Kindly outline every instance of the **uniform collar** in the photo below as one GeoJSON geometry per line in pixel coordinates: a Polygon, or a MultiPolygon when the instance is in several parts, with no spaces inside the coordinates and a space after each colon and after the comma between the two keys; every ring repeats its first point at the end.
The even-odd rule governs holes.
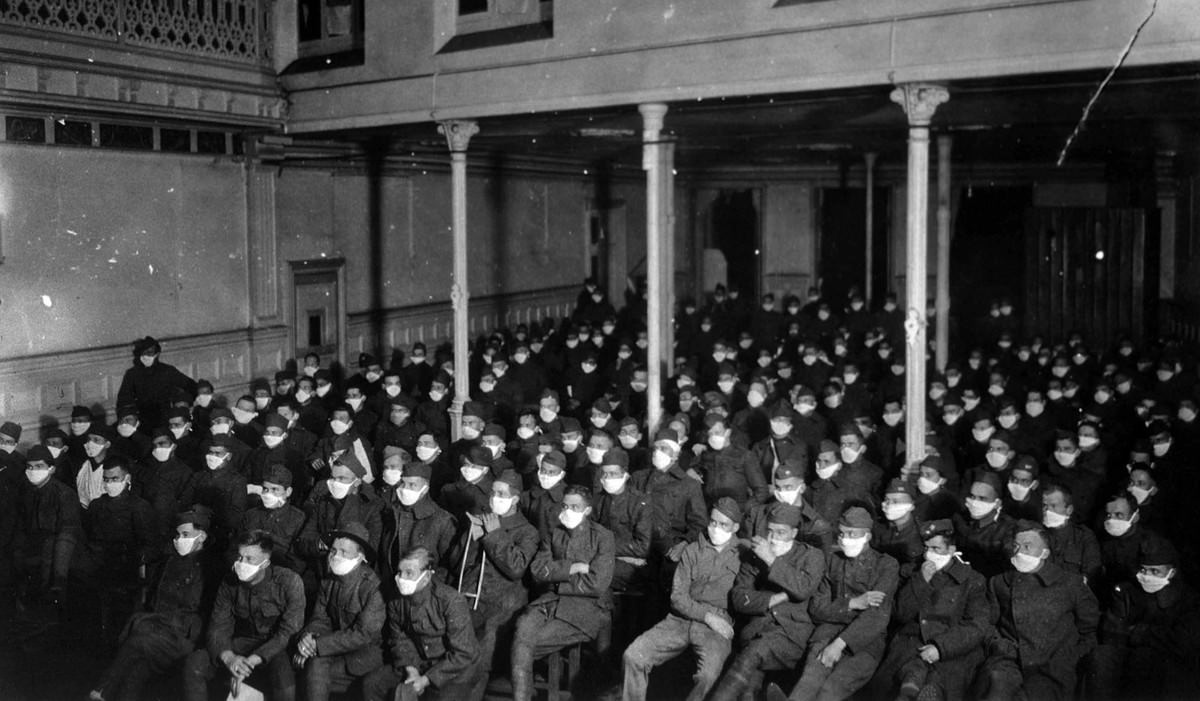
{"type": "Polygon", "coordinates": [[[427,493],[420,498],[417,502],[410,507],[406,507],[398,502],[401,509],[407,509],[413,514],[414,518],[421,519],[425,518],[436,512],[437,507],[427,493]]]}

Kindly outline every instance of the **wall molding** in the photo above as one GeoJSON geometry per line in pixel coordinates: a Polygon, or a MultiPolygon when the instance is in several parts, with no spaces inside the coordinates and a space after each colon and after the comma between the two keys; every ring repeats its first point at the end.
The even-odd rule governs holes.
{"type": "MultiPolygon", "coordinates": [[[[123,375],[132,362],[131,343],[59,353],[24,356],[0,361],[0,416],[23,426],[22,447],[36,442],[40,426],[57,422],[64,427],[73,405],[82,405],[105,411],[110,422],[115,418],[115,403],[123,375]]],[[[163,360],[195,379],[206,379],[213,383],[216,396],[232,399],[248,390],[249,382],[256,377],[270,377],[291,358],[287,352],[287,328],[282,325],[266,328],[246,328],[214,333],[159,339],[163,347],[163,360]]]]}
{"type": "MultiPolygon", "coordinates": [[[[419,340],[431,347],[453,339],[453,311],[450,300],[389,309],[378,312],[357,312],[349,315],[347,333],[347,358],[352,361],[361,352],[380,353],[384,359],[397,347],[406,351],[419,340]],[[380,349],[376,347],[372,326],[375,319],[379,320],[380,349]]],[[[474,297],[470,298],[468,328],[472,339],[500,328],[544,319],[570,316],[574,309],[579,286],[569,285],[533,291],[474,297]]]]}

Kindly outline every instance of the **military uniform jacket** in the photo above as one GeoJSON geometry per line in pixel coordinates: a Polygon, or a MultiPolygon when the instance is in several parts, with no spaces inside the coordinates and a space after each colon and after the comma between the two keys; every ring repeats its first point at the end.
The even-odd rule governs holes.
{"type": "Polygon", "coordinates": [[[664,471],[652,467],[632,474],[631,483],[649,498],[652,507],[653,529],[652,534],[654,552],[661,555],[679,542],[693,541],[708,523],[708,512],[700,484],[686,475],[683,469],[677,464],[664,471]]]}
{"type": "Polygon", "coordinates": [[[566,487],[565,478],[548,491],[538,485],[528,492],[523,492],[520,497],[520,507],[532,525],[537,529],[540,539],[546,539],[558,523],[557,517],[560,510],[566,487]]]}
{"type": "Polygon", "coordinates": [[[405,666],[415,666],[436,687],[442,687],[448,682],[459,678],[478,661],[479,651],[468,606],[464,598],[453,588],[433,578],[427,586],[408,597],[398,596],[387,604],[387,616],[391,661],[394,669],[402,674],[405,666]]]}
{"type": "Polygon", "coordinates": [[[197,503],[207,506],[213,510],[213,526],[220,536],[226,538],[240,526],[246,506],[247,499],[246,482],[245,477],[229,464],[216,470],[207,470],[197,475],[195,482],[194,498],[197,503]]]}
{"type": "Polygon", "coordinates": [[[741,566],[731,596],[733,607],[738,613],[771,619],[778,623],[786,633],[794,633],[802,638],[795,641],[802,645],[811,631],[810,600],[817,592],[826,572],[826,556],[820,549],[800,542],[795,542],[787,553],[777,557],[769,566],[749,552],[741,566]],[[768,602],[776,593],[787,593],[787,601],[771,607],[768,602]]]}
{"type": "Polygon", "coordinates": [[[958,547],[963,558],[977,571],[986,577],[997,575],[1010,568],[1011,546],[1016,524],[1009,516],[994,510],[980,521],[957,514],[953,520],[958,539],[958,547]]]}
{"type": "Polygon", "coordinates": [[[135,618],[153,617],[179,638],[195,644],[199,641],[203,628],[202,613],[207,610],[212,601],[217,579],[207,552],[203,550],[182,557],[172,551],[153,578],[154,583],[149,604],[150,614],[135,614],[135,618]]]}
{"type": "Polygon", "coordinates": [[[93,501],[89,509],[85,512],[83,524],[90,549],[103,554],[105,558],[120,557],[131,563],[142,564],[155,560],[160,552],[156,544],[159,535],[154,513],[148,502],[126,490],[115,499],[106,494],[93,501]]]}
{"type": "Polygon", "coordinates": [[[76,492],[61,481],[51,478],[38,488],[28,486],[20,492],[20,510],[12,510],[13,514],[19,514],[20,531],[24,537],[30,541],[39,540],[46,537],[70,538],[73,543],[78,537],[81,526],[81,511],[76,492]]]}
{"type": "Polygon", "coordinates": [[[274,540],[273,563],[286,567],[301,574],[306,566],[296,551],[296,543],[306,522],[306,517],[303,511],[288,502],[275,509],[269,509],[263,506],[254,507],[245,512],[239,533],[247,533],[253,530],[264,530],[271,534],[274,540]]]}
{"type": "Polygon", "coordinates": [[[385,621],[385,608],[378,577],[366,562],[360,562],[352,571],[343,576],[329,574],[323,579],[310,619],[300,633],[312,633],[316,641],[317,655],[323,657],[343,655],[347,671],[352,675],[361,676],[382,665],[382,632],[385,621]]]}
{"type": "Polygon", "coordinates": [[[576,627],[593,638],[597,635],[611,612],[610,589],[615,563],[613,535],[607,529],[585,518],[577,528],[569,530],[561,526],[554,529],[548,539],[543,539],[531,567],[534,582],[550,589],[532,603],[536,606],[542,604],[556,604],[554,616],[576,627]],[[570,566],[576,563],[587,563],[590,569],[585,573],[569,574],[570,566]]]}
{"type": "Polygon", "coordinates": [[[1100,546],[1094,533],[1088,527],[1069,522],[1062,527],[1046,529],[1051,553],[1050,560],[1070,572],[1084,576],[1086,583],[1095,584],[1101,569],[1101,559],[1100,546]]]}
{"type": "Polygon", "coordinates": [[[1054,563],[1046,562],[1038,572],[1025,574],[1012,569],[989,579],[988,592],[997,631],[991,642],[991,655],[1012,659],[1023,669],[1042,668],[1052,677],[1073,678],[1076,663],[1095,646],[1099,614],[1098,601],[1079,576],[1065,571],[1054,563]]]}
{"type": "Polygon", "coordinates": [[[1146,593],[1137,582],[1122,583],[1116,587],[1111,608],[1104,615],[1101,634],[1104,644],[1148,650],[1168,664],[1176,665],[1194,677],[1195,662],[1200,656],[1200,597],[1187,585],[1174,580],[1161,590],[1153,594],[1146,593]]]}
{"type": "Polygon", "coordinates": [[[191,468],[174,455],[165,462],[160,462],[152,458],[145,460],[133,478],[134,491],[149,503],[155,512],[159,527],[166,534],[176,514],[188,509],[193,504],[192,483],[194,474],[191,468]]]}
{"type": "Polygon", "coordinates": [[[646,559],[650,553],[653,524],[651,510],[647,498],[637,489],[629,485],[628,479],[625,490],[618,494],[601,493],[597,496],[593,513],[594,520],[612,532],[615,543],[615,556],[646,559]]]}
{"type": "Polygon", "coordinates": [[[858,500],[872,506],[876,501],[872,494],[863,488],[863,481],[848,473],[844,464],[837,472],[827,479],[814,479],[811,489],[805,494],[822,519],[831,524],[837,523],[848,501],[858,500]]]}
{"type": "Polygon", "coordinates": [[[809,465],[808,454],[808,448],[803,439],[790,433],[782,438],[770,436],[754,444],[752,452],[759,466],[765,481],[769,486],[772,481],[774,469],[780,464],[790,459],[796,459],[805,465],[809,465]]]}
{"type": "Polygon", "coordinates": [[[462,519],[465,514],[469,513],[477,515],[487,511],[489,506],[493,479],[490,473],[486,472],[476,484],[468,482],[460,476],[455,482],[442,487],[438,501],[440,505],[458,519],[462,519]]]}
{"type": "MultiPolygon", "coordinates": [[[[831,551],[834,538],[833,530],[831,526],[802,495],[797,506],[801,507],[801,521],[797,540],[818,548],[827,553],[831,551]]],[[[739,534],[742,538],[751,538],[755,536],[767,537],[768,513],[775,500],[754,506],[748,511],[739,534]]]]}
{"type": "Polygon", "coordinates": [[[899,576],[899,566],[893,558],[876,551],[868,545],[857,558],[848,558],[839,552],[828,557],[825,574],[817,591],[810,603],[810,614],[818,626],[812,637],[813,641],[829,641],[840,637],[853,654],[867,653],[881,660],[884,651],[887,628],[894,604],[899,576]],[[882,604],[859,611],[849,609],[849,600],[868,591],[880,591],[886,595],[882,604]]]}
{"type": "Polygon", "coordinates": [[[452,548],[457,528],[452,516],[433,502],[426,493],[411,507],[405,507],[397,501],[383,507],[381,545],[379,551],[381,575],[392,577],[396,573],[401,557],[411,549],[420,546],[429,550],[434,559],[435,567],[446,565],[452,548]]]}
{"type": "Polygon", "coordinates": [[[767,498],[769,494],[767,484],[754,456],[746,449],[733,444],[719,451],[709,449],[701,454],[696,469],[703,478],[703,494],[709,503],[715,503],[720,497],[729,496],[744,506],[749,502],[757,503],[767,498]]]}
{"type": "Polygon", "coordinates": [[[690,543],[683,549],[674,577],[670,600],[672,612],[688,620],[703,622],[706,615],[712,613],[729,620],[729,596],[736,581],[740,566],[740,555],[735,542],[731,540],[724,548],[718,549],[712,545],[706,533],[701,533],[697,540],[690,543]]]}
{"type": "Polygon", "coordinates": [[[296,573],[286,568],[267,565],[265,578],[251,586],[239,581],[230,573],[219,586],[210,619],[207,640],[207,648],[212,660],[218,661],[223,651],[231,649],[234,638],[250,639],[257,645],[252,652],[268,663],[275,655],[285,651],[287,644],[303,625],[306,602],[302,580],[296,573]]]}
{"type": "Polygon", "coordinates": [[[384,456],[383,452],[386,447],[395,446],[402,448],[408,452],[411,456],[415,456],[416,446],[420,435],[425,432],[425,425],[410,418],[401,426],[397,426],[389,420],[381,423],[377,429],[375,443],[377,464],[382,465],[384,456]]]}
{"type": "MultiPolygon", "coordinates": [[[[381,507],[371,486],[364,483],[358,484],[358,491],[349,493],[341,500],[333,498],[325,482],[320,482],[314,488],[306,506],[306,523],[295,548],[303,557],[324,559],[320,545],[329,533],[352,522],[359,522],[365,526],[372,544],[379,543],[381,528],[381,507]]],[[[326,567],[322,564],[321,571],[323,577],[326,567]]]]}
{"type": "Polygon", "coordinates": [[[959,658],[974,652],[982,653],[984,644],[994,634],[987,594],[987,584],[985,578],[958,558],[953,558],[947,566],[939,570],[927,582],[919,567],[897,595],[894,616],[897,634],[915,637],[925,644],[936,645],[942,660],[959,658]]]}
{"type": "Polygon", "coordinates": [[[898,522],[887,521],[875,524],[870,546],[882,553],[892,556],[900,566],[900,575],[902,580],[906,580],[923,561],[925,547],[918,530],[919,524],[911,515],[907,523],[898,527],[898,522]]]}
{"type": "Polygon", "coordinates": [[[537,531],[518,510],[513,515],[500,517],[500,529],[484,534],[479,540],[471,541],[468,533],[462,536],[451,560],[456,565],[455,574],[462,562],[464,544],[471,550],[467,555],[467,566],[463,578],[463,591],[474,591],[478,582],[481,550],[487,557],[482,590],[481,605],[488,604],[490,608],[510,610],[518,609],[528,602],[528,591],[523,580],[537,552],[540,541],[537,531]]]}

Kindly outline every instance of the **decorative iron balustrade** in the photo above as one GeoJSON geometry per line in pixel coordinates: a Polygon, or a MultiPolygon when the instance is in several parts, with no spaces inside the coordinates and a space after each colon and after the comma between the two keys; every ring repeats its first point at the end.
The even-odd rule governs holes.
{"type": "Polygon", "coordinates": [[[0,24],[62,33],[126,45],[146,47],[244,63],[263,64],[270,59],[270,0],[0,0],[0,24]]]}

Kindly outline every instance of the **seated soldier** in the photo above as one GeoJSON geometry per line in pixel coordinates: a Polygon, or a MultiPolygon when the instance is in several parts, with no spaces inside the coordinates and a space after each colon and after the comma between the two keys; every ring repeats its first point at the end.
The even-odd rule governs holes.
{"type": "Polygon", "coordinates": [[[549,590],[532,602],[518,620],[511,652],[513,695],[515,701],[529,701],[532,696],[532,667],[535,660],[575,643],[595,640],[608,621],[611,612],[610,589],[615,558],[613,536],[608,530],[590,520],[592,501],[590,489],[574,484],[565,491],[558,526],[542,541],[531,568],[534,583],[549,590]]]}
{"type": "Polygon", "coordinates": [[[708,528],[684,548],[674,575],[670,611],[664,619],[634,641],[626,650],[623,657],[624,679],[622,690],[622,701],[645,701],[650,672],[653,668],[675,657],[690,647],[695,653],[697,660],[695,683],[687,697],[688,701],[703,701],[717,680],[730,652],[734,633],[732,617],[728,609],[729,599],[739,568],[739,553],[734,536],[739,528],[738,519],[742,511],[733,499],[725,497],[711,510],[708,528]]]}
{"type": "Polygon", "coordinates": [[[1079,575],[1068,572],[1052,562],[1047,537],[1043,528],[1035,522],[1018,522],[1012,544],[1011,569],[992,577],[988,583],[988,595],[996,632],[988,647],[987,658],[980,672],[986,699],[1010,699],[1022,692],[1028,699],[1074,699],[1077,663],[1095,647],[1099,611],[1098,602],[1079,575]]]}
{"type": "Polygon", "coordinates": [[[1101,571],[1093,588],[1107,605],[1109,596],[1116,584],[1133,580],[1139,569],[1138,558],[1144,543],[1151,540],[1160,540],[1161,536],[1142,525],[1136,498],[1123,488],[1107,499],[1104,505],[1105,519],[1103,524],[1106,535],[1100,538],[1101,571]]]}
{"type": "MultiPolygon", "coordinates": [[[[830,523],[838,521],[846,506],[852,502],[875,505],[877,498],[871,491],[871,472],[867,471],[857,474],[846,469],[846,465],[842,460],[840,448],[832,440],[822,440],[817,451],[816,477],[808,494],[811,503],[823,520],[830,523]]],[[[847,455],[853,454],[849,446],[856,440],[852,434],[847,434],[847,455]]]]}
{"type": "MultiPolygon", "coordinates": [[[[840,550],[829,557],[823,578],[810,606],[812,620],[817,626],[812,635],[801,677],[789,696],[794,701],[813,699],[843,699],[852,695],[869,681],[883,657],[887,627],[893,607],[900,569],[894,559],[871,548],[869,544],[873,519],[865,507],[849,506],[838,522],[840,550]]],[[[783,695],[774,688],[768,698],[777,699],[783,695]]]]}
{"type": "Polygon", "coordinates": [[[193,497],[196,502],[213,510],[213,528],[209,535],[211,540],[210,547],[223,552],[233,540],[233,535],[240,526],[247,501],[246,478],[234,467],[236,440],[226,434],[213,435],[206,449],[205,461],[208,468],[195,476],[193,497]]]}
{"type": "MultiPolygon", "coordinates": [[[[19,501],[6,514],[17,519],[14,557],[19,585],[18,593],[23,601],[32,602],[46,596],[59,601],[66,585],[73,554],[81,538],[81,510],[76,492],[60,479],[53,479],[56,471],[50,451],[45,446],[33,446],[26,455],[25,476],[31,487],[18,491],[19,501]]],[[[0,479],[7,479],[9,475],[0,475],[0,479]]]]}
{"type": "Polygon", "coordinates": [[[961,501],[948,483],[953,471],[948,467],[944,458],[937,455],[927,455],[918,465],[918,476],[916,484],[919,494],[915,502],[915,512],[917,520],[922,523],[936,520],[952,518],[961,508],[961,501]]]}
{"type": "Polygon", "coordinates": [[[668,429],[659,431],[655,436],[651,458],[652,468],[633,475],[633,486],[648,496],[652,508],[653,524],[651,548],[652,567],[660,563],[676,561],[686,544],[693,541],[704,529],[706,509],[701,485],[686,475],[679,462],[681,449],[678,435],[668,429]]]}
{"type": "Polygon", "coordinates": [[[708,449],[701,453],[695,467],[700,478],[705,497],[710,503],[723,496],[731,496],[744,507],[751,503],[757,503],[769,495],[766,480],[760,467],[748,449],[732,444],[730,440],[732,432],[730,420],[720,413],[711,412],[704,417],[707,430],[708,449]]]}
{"type": "Polygon", "coordinates": [[[354,453],[348,450],[330,459],[329,478],[315,485],[305,506],[306,523],[296,544],[297,554],[306,560],[303,575],[307,593],[315,597],[320,582],[327,572],[328,535],[351,522],[359,522],[366,526],[372,542],[378,542],[381,526],[381,508],[372,486],[364,481],[367,473],[366,467],[356,458],[354,453]]]}
{"type": "Polygon", "coordinates": [[[292,701],[296,697],[294,675],[286,648],[293,635],[299,631],[304,621],[305,603],[303,584],[298,574],[286,568],[273,566],[271,562],[273,544],[268,533],[254,530],[238,539],[238,557],[233,566],[233,576],[226,575],[219,587],[208,623],[206,646],[191,653],[185,660],[183,679],[185,701],[207,701],[209,683],[221,668],[228,672],[223,688],[234,682],[242,683],[260,668],[267,671],[272,698],[277,701],[292,701]]]}
{"type": "Polygon", "coordinates": [[[462,447],[458,455],[460,477],[454,482],[443,487],[437,500],[439,504],[461,522],[467,514],[479,514],[486,508],[491,492],[493,455],[490,449],[476,442],[462,447]]]}
{"type": "Polygon", "coordinates": [[[1039,479],[1040,471],[1036,461],[1032,456],[1022,455],[1015,460],[1008,476],[1005,495],[1002,500],[1002,510],[1014,519],[1021,520],[1039,521],[1042,517],[1042,494],[1041,483],[1039,479]]]}
{"type": "Polygon", "coordinates": [[[1000,497],[1003,489],[1001,479],[997,474],[988,470],[981,470],[976,472],[965,500],[967,515],[956,514],[954,518],[959,549],[966,561],[982,575],[989,577],[1004,571],[1011,551],[1013,520],[1002,512],[1000,497]]]}
{"type": "Polygon", "coordinates": [[[307,701],[327,701],[331,692],[345,692],[354,681],[379,668],[382,663],[382,632],[385,620],[385,610],[378,577],[370,565],[375,555],[366,526],[357,522],[351,522],[329,534],[328,573],[323,580],[309,619],[299,634],[293,664],[305,672],[307,701]]]}
{"type": "Polygon", "coordinates": [[[872,547],[882,553],[892,556],[900,566],[901,583],[906,581],[916,567],[920,566],[925,548],[922,543],[919,525],[913,514],[915,506],[914,489],[908,481],[900,479],[894,479],[887,485],[881,507],[881,511],[884,520],[875,524],[872,537],[872,547]]]}
{"type": "Polygon", "coordinates": [[[385,593],[392,594],[391,586],[404,554],[418,547],[424,548],[433,559],[433,566],[439,573],[438,579],[444,579],[457,527],[453,517],[433,501],[430,494],[431,466],[420,461],[404,464],[399,484],[395,489],[396,499],[385,502],[382,508],[381,545],[379,555],[379,568],[384,578],[385,593]]]}
{"type": "Polygon", "coordinates": [[[85,588],[98,592],[101,633],[104,644],[113,644],[133,606],[139,590],[145,583],[147,564],[159,559],[159,534],[153,510],[149,503],[131,492],[130,459],[116,454],[105,462],[103,473],[104,495],[92,501],[83,515],[84,546],[79,549],[75,564],[75,573],[85,588]]]}
{"type": "Polygon", "coordinates": [[[787,403],[781,401],[772,406],[768,415],[769,419],[770,434],[753,446],[752,451],[764,477],[769,478],[779,466],[790,460],[794,460],[799,464],[808,465],[808,448],[803,439],[793,432],[793,409],[787,403]]]}
{"type": "Polygon", "coordinates": [[[566,489],[566,458],[558,449],[542,454],[536,475],[538,485],[522,495],[521,507],[526,517],[538,530],[540,540],[546,539],[554,528],[566,489]]]}
{"type": "Polygon", "coordinates": [[[1090,528],[1073,520],[1074,511],[1073,494],[1065,485],[1051,483],[1045,487],[1042,500],[1043,515],[1041,520],[1046,529],[1052,561],[1068,571],[1081,575],[1086,583],[1095,586],[1101,567],[1100,549],[1096,536],[1090,528]]]}
{"type": "Polygon", "coordinates": [[[614,537],[616,559],[612,588],[615,592],[639,587],[647,573],[653,523],[648,500],[642,493],[629,483],[628,458],[623,450],[616,448],[609,450],[602,459],[599,482],[603,492],[597,495],[593,519],[612,532],[614,537]]]}
{"type": "Polygon", "coordinates": [[[731,594],[732,607],[738,614],[751,617],[740,635],[743,646],[712,695],[712,701],[734,701],[745,693],[755,694],[761,688],[764,672],[794,669],[803,658],[813,627],[809,612],[811,599],[821,583],[826,569],[826,557],[820,549],[798,541],[802,509],[793,505],[777,503],[767,513],[767,537],[757,536],[752,537],[752,552],[744,558],[731,594]]]}
{"type": "Polygon", "coordinates": [[[993,634],[985,579],[957,556],[952,522],[945,519],[922,525],[921,536],[924,541],[924,561],[897,593],[893,617],[894,634],[888,644],[887,653],[872,683],[879,697],[911,699],[964,699],[984,654],[984,646],[993,634]]]}
{"type": "Polygon", "coordinates": [[[209,550],[207,532],[211,525],[211,510],[197,504],[190,510],[177,515],[172,554],[151,574],[146,610],[134,614],[125,630],[117,653],[90,693],[92,701],[138,700],[142,698],[142,690],[151,677],[170,673],[195,649],[200,640],[204,625],[203,616],[211,604],[220,575],[219,554],[209,550]]]}
{"type": "Polygon", "coordinates": [[[437,579],[434,574],[435,563],[431,553],[422,546],[403,553],[398,563],[394,584],[398,595],[387,603],[387,642],[388,660],[363,680],[363,700],[380,701],[392,698],[392,689],[399,689],[395,697],[403,701],[414,701],[419,697],[427,701],[451,701],[466,697],[478,673],[479,649],[472,627],[469,606],[459,592],[437,579]]]}
{"type": "Polygon", "coordinates": [[[1123,582],[1116,587],[1111,608],[1104,613],[1101,628],[1102,645],[1098,648],[1094,666],[1102,676],[1094,695],[1098,698],[1184,699],[1200,697],[1200,683],[1196,675],[1196,660],[1200,658],[1200,596],[1179,576],[1180,556],[1166,540],[1149,540],[1142,545],[1136,582],[1123,582]]]}
{"type": "Polygon", "coordinates": [[[175,514],[187,509],[194,502],[192,493],[193,469],[177,457],[177,443],[175,437],[168,429],[160,428],[153,431],[151,454],[136,467],[133,482],[135,493],[150,503],[154,511],[159,529],[158,539],[164,539],[172,532],[171,527],[175,514]]]}
{"type": "Polygon", "coordinates": [[[506,666],[515,617],[529,601],[524,579],[539,546],[537,531],[520,512],[518,505],[522,481],[518,474],[510,468],[492,481],[492,493],[488,509],[461,539],[450,561],[459,564],[459,590],[466,595],[471,604],[473,625],[480,651],[480,673],[468,699],[479,701],[483,698],[496,651],[500,651],[506,666]]]}
{"type": "Polygon", "coordinates": [[[772,489],[773,500],[752,506],[747,512],[742,531],[744,537],[767,536],[767,515],[774,503],[784,503],[800,507],[802,515],[799,536],[801,541],[827,552],[831,549],[833,540],[831,527],[806,500],[807,486],[804,480],[807,466],[793,457],[786,460],[773,470],[772,489]]]}
{"type": "MultiPolygon", "coordinates": [[[[299,574],[303,574],[305,562],[295,551],[295,546],[306,521],[305,513],[291,503],[293,493],[292,473],[285,465],[278,464],[268,467],[261,484],[261,504],[244,512],[241,526],[238,532],[238,536],[256,530],[262,530],[271,534],[273,543],[273,562],[278,566],[288,567],[299,574]]],[[[231,555],[236,558],[236,553],[231,550],[231,555]]]]}

